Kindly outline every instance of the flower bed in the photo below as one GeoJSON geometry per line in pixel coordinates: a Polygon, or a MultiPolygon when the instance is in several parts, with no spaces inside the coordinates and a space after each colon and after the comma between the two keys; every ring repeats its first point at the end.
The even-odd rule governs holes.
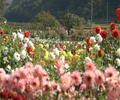
{"type": "Polygon", "coordinates": [[[0,95],[2,99],[25,100],[79,100],[77,99],[84,100],[119,100],[120,92],[120,78],[119,74],[120,64],[120,33],[118,28],[117,30],[117,26],[115,23],[111,23],[110,28],[106,29],[107,30],[102,30],[100,26],[96,26],[95,30],[91,31],[89,36],[84,39],[80,41],[62,41],[55,39],[41,39],[37,36],[33,38],[31,37],[31,33],[27,31],[23,32],[19,30],[15,32],[10,32],[8,35],[4,30],[0,30],[0,68],[1,66],[0,73],[0,95]]]}

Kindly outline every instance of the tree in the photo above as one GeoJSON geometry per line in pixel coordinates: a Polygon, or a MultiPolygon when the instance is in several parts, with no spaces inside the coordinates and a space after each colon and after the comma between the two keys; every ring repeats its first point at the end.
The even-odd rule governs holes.
{"type": "Polygon", "coordinates": [[[3,15],[6,3],[6,0],[0,0],[0,16],[2,16],[3,15]]]}
{"type": "MultiPolygon", "coordinates": [[[[93,21],[97,23],[104,23],[106,22],[107,14],[107,0],[14,0],[13,1],[6,13],[5,16],[8,20],[12,21],[16,21],[21,22],[21,21],[25,22],[26,21],[30,21],[34,16],[40,12],[44,11],[49,12],[56,17],[60,19],[64,16],[65,13],[70,12],[68,13],[73,13],[85,18],[87,20],[89,20],[91,17],[91,1],[93,2],[93,21]]],[[[114,21],[116,18],[115,13],[115,9],[120,7],[120,3],[119,2],[120,0],[108,0],[108,11],[109,21],[114,21]]]]}
{"type": "Polygon", "coordinates": [[[51,27],[52,28],[61,26],[60,25],[60,24],[56,18],[52,15],[50,13],[44,12],[40,12],[42,13],[38,13],[32,20],[34,22],[36,22],[42,24],[44,28],[51,27]]]}
{"type": "Polygon", "coordinates": [[[0,16],[1,16],[4,17],[2,16],[6,13],[5,12],[10,5],[12,1],[13,0],[0,0],[0,16]]]}
{"type": "Polygon", "coordinates": [[[70,30],[73,28],[76,28],[82,26],[85,22],[84,18],[82,18],[75,14],[69,13],[68,13],[64,15],[64,18],[63,23],[67,30],[68,30],[68,34],[70,34],[70,30]]]}

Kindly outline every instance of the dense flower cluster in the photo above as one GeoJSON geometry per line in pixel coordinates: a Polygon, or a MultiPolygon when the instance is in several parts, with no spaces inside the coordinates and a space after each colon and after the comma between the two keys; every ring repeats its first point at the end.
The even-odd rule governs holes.
{"type": "Polygon", "coordinates": [[[5,91],[0,92],[0,98],[1,98],[5,100],[10,100],[8,99],[17,100],[27,100],[27,99],[19,95],[12,93],[8,91],[7,91],[3,90],[5,91]]]}
{"type": "Polygon", "coordinates": [[[8,35],[5,34],[6,32],[2,30],[0,32],[1,37],[0,42],[1,47],[0,48],[0,59],[1,61],[0,66],[3,68],[0,68],[0,97],[4,99],[27,100],[25,99],[32,100],[73,100],[77,99],[82,100],[119,100],[120,92],[120,76],[118,71],[120,64],[120,49],[119,45],[120,41],[119,39],[120,35],[119,29],[115,23],[111,23],[109,29],[104,29],[100,26],[96,26],[94,30],[90,33],[94,33],[96,34],[91,34],[83,40],[78,42],[74,41],[63,41],[55,40],[57,41],[40,39],[38,36],[31,38],[31,33],[27,31],[23,32],[21,30],[17,30],[17,32],[13,32],[8,35]]]}
{"type": "MultiPolygon", "coordinates": [[[[0,52],[1,54],[0,58],[2,62],[0,65],[1,66],[5,68],[7,70],[5,71],[11,72],[12,69],[15,68],[15,63],[19,63],[18,64],[24,61],[31,61],[32,59],[35,55],[34,51],[35,47],[33,42],[32,41],[30,37],[30,32],[20,32],[20,30],[17,32],[12,32],[12,34],[7,35],[7,38],[3,38],[0,40],[2,40],[0,52]]],[[[0,31],[1,34],[4,34],[4,31],[0,31]]],[[[24,63],[20,65],[21,66],[23,66],[24,63]]]]}
{"type": "MultiPolygon", "coordinates": [[[[2,69],[0,69],[0,88],[3,90],[7,90],[2,92],[1,91],[0,96],[3,98],[19,98],[17,99],[12,99],[15,100],[27,100],[25,99],[19,99],[23,97],[15,95],[7,91],[12,91],[22,95],[22,96],[27,98],[30,99],[36,99],[34,98],[41,96],[39,97],[44,98],[45,95],[54,99],[55,95],[58,98],[64,98],[63,94],[64,96],[65,94],[66,98],[71,99],[71,100],[77,97],[82,99],[79,100],[83,100],[87,97],[83,97],[82,94],[86,94],[89,98],[91,97],[95,99],[98,99],[100,94],[104,92],[106,92],[106,94],[103,94],[104,98],[107,98],[107,100],[113,100],[120,99],[119,97],[120,95],[120,77],[118,72],[115,68],[110,66],[105,69],[104,73],[97,69],[96,65],[93,61],[89,61],[85,63],[85,72],[74,71],[71,73],[66,72],[68,73],[63,72],[61,75],[57,74],[60,76],[59,82],[58,82],[54,80],[50,81],[50,77],[48,74],[40,65],[36,65],[33,67],[32,63],[29,62],[22,67],[21,68],[17,68],[14,72],[10,74],[6,74],[4,70],[2,69]],[[97,93],[99,95],[94,95],[97,93]],[[94,93],[92,92],[97,91],[94,93]],[[49,95],[46,94],[50,93],[49,94],[49,95]],[[79,96],[80,94],[80,98],[79,96]]],[[[63,65],[62,65],[58,65],[56,66],[63,67],[63,65]]]]}

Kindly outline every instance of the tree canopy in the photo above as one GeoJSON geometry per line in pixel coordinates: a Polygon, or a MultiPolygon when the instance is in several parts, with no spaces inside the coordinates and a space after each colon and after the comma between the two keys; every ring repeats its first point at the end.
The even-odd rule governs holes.
{"type": "Polygon", "coordinates": [[[60,26],[60,22],[59,24],[58,20],[56,20],[56,18],[49,13],[45,12],[40,12],[42,13],[38,13],[35,17],[33,17],[32,21],[35,22],[40,23],[44,28],[49,27],[54,27],[52,28],[56,27],[59,27],[60,26]]]}
{"type": "Polygon", "coordinates": [[[69,31],[73,28],[76,28],[82,26],[83,25],[85,21],[84,18],[81,18],[77,15],[70,13],[68,13],[64,15],[64,20],[63,18],[64,22],[63,23],[66,28],[68,31],[69,34],[71,32],[69,31]]]}
{"type": "MultiPolygon", "coordinates": [[[[9,8],[6,12],[5,16],[8,20],[13,21],[29,21],[36,15],[40,12],[47,11],[45,12],[49,12],[53,15],[60,19],[61,18],[62,18],[64,14],[69,13],[71,13],[79,15],[80,17],[84,17],[87,21],[88,20],[91,18],[91,0],[13,0],[13,2],[9,8]]],[[[93,2],[93,17],[94,21],[104,21],[106,20],[107,12],[107,0],[92,0],[93,2]]],[[[119,0],[108,0],[108,12],[109,20],[115,20],[115,9],[119,7],[120,7],[120,5],[119,0]]]]}

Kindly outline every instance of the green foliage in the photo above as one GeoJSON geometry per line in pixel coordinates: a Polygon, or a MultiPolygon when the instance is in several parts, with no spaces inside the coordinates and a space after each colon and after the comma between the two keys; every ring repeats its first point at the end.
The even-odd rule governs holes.
{"type": "Polygon", "coordinates": [[[54,16],[49,13],[45,12],[40,12],[42,13],[38,13],[33,19],[33,22],[39,23],[43,25],[44,28],[51,27],[55,28],[53,27],[59,27],[60,25],[60,24],[54,16]]]}
{"type": "MultiPolygon", "coordinates": [[[[46,0],[14,0],[12,4],[7,11],[5,15],[10,21],[30,21],[34,16],[40,12],[44,11],[48,11],[52,14],[56,16],[56,17],[61,19],[65,13],[73,13],[85,18],[87,20],[91,18],[91,0],[48,0],[50,1],[46,0]]],[[[107,1],[105,0],[93,0],[93,21],[96,22],[104,23],[106,22],[107,14],[107,1]]],[[[108,0],[109,12],[108,11],[109,21],[113,21],[116,20],[116,16],[115,11],[116,8],[120,7],[119,0],[114,0],[116,1],[110,0],[108,0]]]]}
{"type": "Polygon", "coordinates": [[[0,16],[2,16],[4,12],[6,4],[6,0],[0,0],[0,16]]]}
{"type": "Polygon", "coordinates": [[[81,27],[85,22],[84,18],[82,18],[75,14],[69,13],[68,13],[64,15],[64,21],[63,19],[64,23],[64,26],[67,28],[68,32],[73,28],[81,27]]]}
{"type": "Polygon", "coordinates": [[[6,23],[7,22],[6,18],[2,17],[0,17],[0,25],[6,23]]]}

